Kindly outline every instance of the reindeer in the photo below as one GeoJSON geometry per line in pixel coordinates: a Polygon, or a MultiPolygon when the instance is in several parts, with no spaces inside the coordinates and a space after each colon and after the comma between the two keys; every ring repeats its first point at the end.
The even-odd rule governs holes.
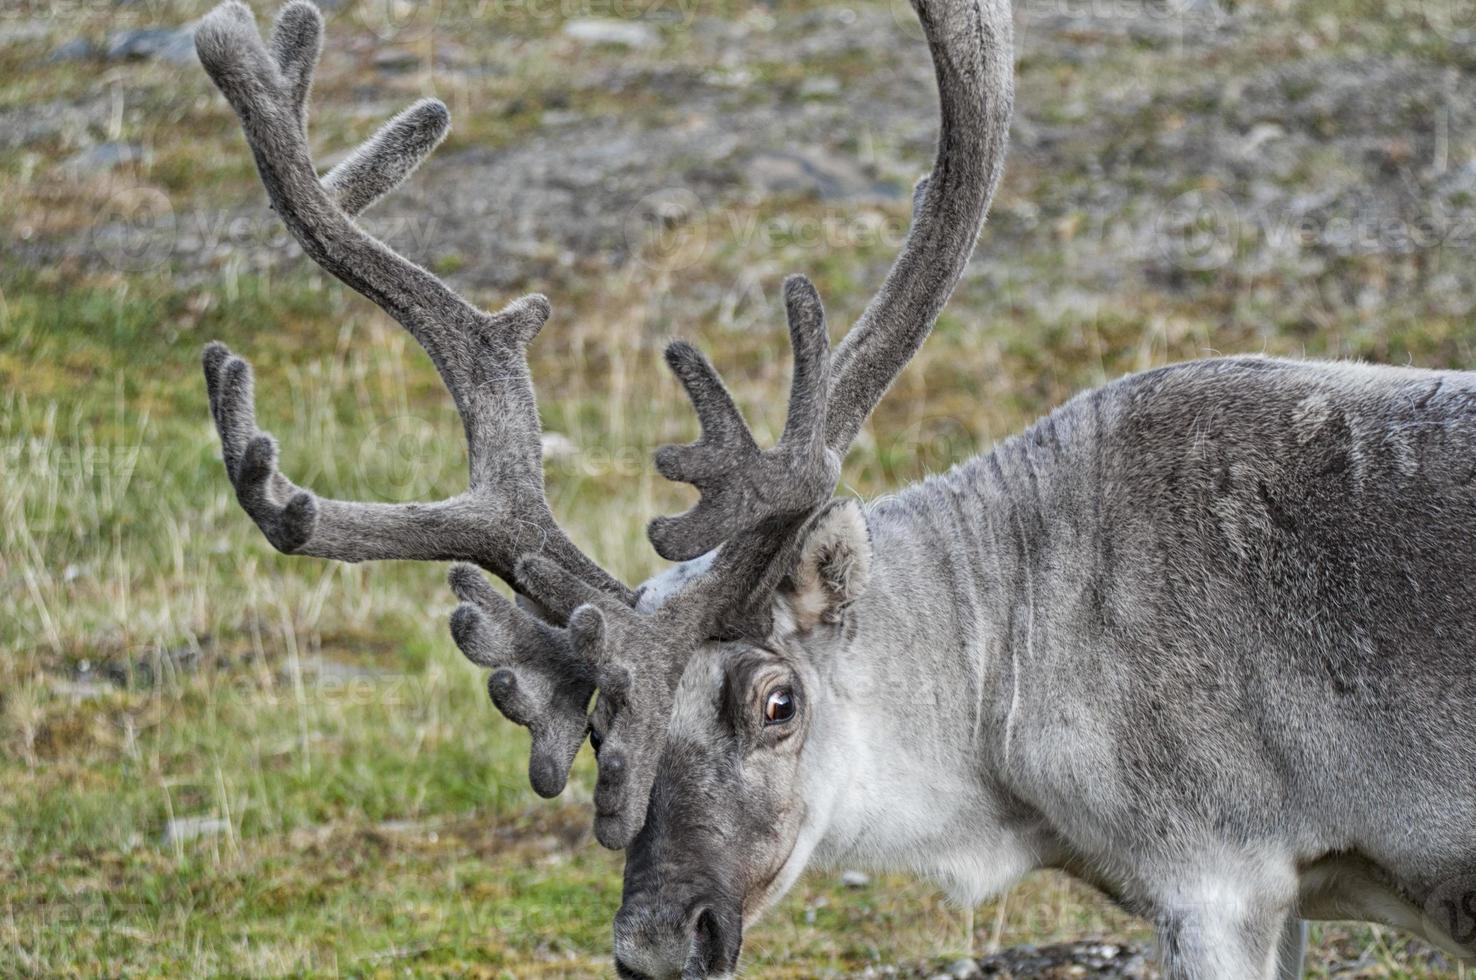
{"type": "Polygon", "coordinates": [[[242,3],[222,4],[197,29],[199,59],[239,116],[272,205],[310,258],[400,322],[429,354],[457,405],[469,447],[470,489],[439,503],[389,504],[323,500],[279,472],[274,439],[256,428],[251,368],[218,343],[207,347],[203,365],[225,465],[241,505],[279,551],[331,559],[452,561],[454,642],[489,673],[491,701],[531,734],[529,781],[541,796],[558,795],[586,736],[596,751],[595,836],[626,855],[623,900],[614,922],[615,967],[622,978],[719,977],[736,970],[743,930],[811,865],[863,865],[919,871],[973,904],[1035,868],[1066,869],[1155,924],[1168,975],[1192,980],[1299,977],[1307,918],[1363,919],[1409,929],[1470,962],[1476,945],[1476,374],[1253,358],[1207,359],[1129,376],[1078,397],[994,450],[870,506],[832,498],[845,454],[872,409],[922,343],[968,262],[1001,171],[1012,107],[1011,15],[1006,0],[914,0],[937,73],[942,125],[935,166],[916,191],[910,232],[880,290],[832,354],[821,299],[802,276],[784,283],[794,371],[785,427],[774,447],[760,448],[708,359],[680,341],[665,352],[702,425],[698,442],[657,452],[659,473],[700,491],[693,510],[651,522],[649,540],[674,569],[633,591],[580,551],[553,518],[544,492],[538,415],[525,352],[551,312],[538,294],[487,314],[352,220],[405,179],[446,134],[450,118],[439,101],[416,103],[320,180],[307,152],[306,105],[324,28],[315,6],[300,0],[282,10],[268,46],[242,3]],[[504,579],[520,601],[503,600],[476,566],[504,579]]]}

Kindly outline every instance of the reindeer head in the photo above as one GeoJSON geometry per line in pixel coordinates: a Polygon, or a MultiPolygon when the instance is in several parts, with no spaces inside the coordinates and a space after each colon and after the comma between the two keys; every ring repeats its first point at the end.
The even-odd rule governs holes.
{"type": "MultiPolygon", "coordinates": [[[[852,500],[824,506],[801,530],[792,563],[772,596],[765,636],[703,643],[689,660],[678,686],[644,826],[627,850],[623,902],[615,922],[615,959],[622,976],[721,975],[734,969],[744,926],[786,892],[803,870],[824,822],[837,752],[845,752],[844,711],[838,711],[825,676],[844,666],[851,638],[848,609],[866,587],[870,555],[869,533],[862,508],[852,500]]],[[[645,584],[639,604],[657,606],[691,570],[683,568],[645,584]]]]}
{"type": "Polygon", "coordinates": [[[736,962],[743,920],[784,891],[803,866],[804,779],[822,706],[806,700],[818,657],[843,655],[845,610],[866,580],[865,524],[854,504],[830,505],[843,457],[874,406],[927,336],[969,258],[1001,170],[1012,100],[1009,7],[1003,0],[915,0],[937,71],[943,125],[934,171],[917,186],[909,236],[883,285],[832,357],[823,307],[811,283],[797,275],[784,283],[794,367],[787,422],[776,446],[760,449],[711,364],[690,344],[672,343],[665,359],[686,389],[702,427],[699,441],[657,453],[657,470],[700,491],[699,503],[688,513],[651,522],[648,536],[661,557],[690,564],[638,596],[576,548],[554,519],[544,494],[540,424],[525,352],[551,313],[545,297],[530,295],[488,314],[363,230],[352,219],[407,178],[450,127],[445,105],[426,99],[403,113],[321,179],[308,156],[306,104],[322,42],[322,18],[307,0],[286,5],[265,44],[245,4],[229,0],[203,20],[195,33],[200,60],[238,115],[273,207],[311,259],[401,323],[429,354],[459,409],[469,447],[469,489],[451,498],[421,505],[326,500],[292,483],[276,466],[276,444],[255,426],[251,368],[217,343],[206,348],[205,373],[225,465],[242,506],[279,551],[349,561],[396,559],[452,561],[451,585],[462,601],[450,620],[454,641],[472,661],[490,668],[490,697],[504,715],[531,730],[530,782],[541,796],[558,795],[586,735],[598,748],[595,835],[607,848],[629,848],[624,906],[617,919],[617,963],[630,976],[704,976],[728,972],[736,962]],[[501,577],[523,601],[508,603],[472,565],[501,577]]]}

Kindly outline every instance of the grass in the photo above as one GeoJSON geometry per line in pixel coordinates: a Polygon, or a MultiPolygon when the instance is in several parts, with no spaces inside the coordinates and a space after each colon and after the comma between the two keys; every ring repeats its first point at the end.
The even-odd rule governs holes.
{"type": "MultiPolygon", "coordinates": [[[[589,832],[590,759],[560,801],[537,801],[525,783],[526,735],[495,715],[478,672],[455,652],[444,627],[452,602],[440,568],[405,565],[341,566],[275,555],[235,505],[217,458],[197,362],[204,341],[221,338],[256,364],[262,423],[281,438],[285,471],[323,493],[378,500],[434,498],[457,490],[465,467],[456,418],[425,356],[376,310],[300,263],[253,271],[232,256],[277,233],[260,205],[239,225],[230,207],[260,198],[230,114],[171,69],[44,63],[56,39],[197,16],[200,4],[157,3],[66,7],[45,40],[0,48],[0,110],[67,99],[104,106],[103,137],[150,144],[148,158],[101,177],[71,178],[56,170],[81,144],[66,132],[0,152],[0,231],[20,248],[62,242],[61,250],[0,263],[0,940],[0,973],[31,975],[448,975],[576,977],[607,975],[608,921],[618,901],[620,858],[596,847],[589,832]],[[224,256],[208,274],[151,244],[174,233],[212,237],[224,256]],[[130,213],[143,236],[131,246],[94,239],[100,213],[130,213]],[[166,838],[171,820],[217,820],[218,832],[166,838]]],[[[846,488],[876,495],[986,447],[1077,391],[1122,373],[1216,350],[1351,356],[1440,367],[1476,364],[1469,323],[1416,300],[1376,311],[1337,298],[1348,286],[1390,273],[1391,259],[1354,256],[1315,272],[1313,299],[1286,300],[1284,270],[1210,269],[1168,289],[1084,288],[1080,245],[1154,216],[1066,214],[1045,249],[991,259],[991,234],[1017,242],[1029,202],[1071,197],[1077,177],[1012,169],[976,263],[927,347],[893,390],[847,465],[846,488]]],[[[786,369],[777,286],[785,271],[809,272],[841,325],[854,318],[894,249],[888,236],[854,232],[905,221],[905,208],[768,200],[714,214],[694,255],[633,263],[562,291],[533,355],[547,429],[569,436],[581,453],[550,468],[552,503],[575,538],[630,582],[658,567],[640,533],[645,520],[687,503],[646,465],[652,447],[691,435],[688,409],[658,360],[659,339],[678,328],[714,352],[764,436],[775,435],[786,369]]],[[[696,56],[680,26],[662,25],[660,48],[639,53],[536,48],[558,25],[443,0],[432,25],[401,25],[395,41],[428,53],[448,34],[506,67],[476,83],[440,78],[429,53],[423,69],[367,85],[362,66],[377,42],[375,4],[346,4],[330,28],[352,39],[324,69],[316,139],[338,146],[374,125],[347,105],[391,106],[439,90],[458,112],[457,146],[510,141],[539,127],[546,109],[663,113],[653,100],[568,89],[573,70],[690,63],[696,56]]],[[[1144,939],[1146,930],[1066,878],[1041,875],[979,910],[951,907],[932,886],[893,876],[856,890],[815,875],[747,939],[751,975],[809,978],[886,962],[941,961],[970,949],[1098,935],[1144,939]]],[[[1330,926],[1316,930],[1313,976],[1425,977],[1422,955],[1393,933],[1330,926]]],[[[1051,64],[1022,66],[1022,100],[1060,85],[1088,98],[1093,79],[1051,64]]],[[[1354,43],[1401,43],[1394,22],[1362,7],[1354,43]]],[[[806,9],[798,0],[762,10],[726,0],[702,16],[786,16],[806,9]]],[[[1122,49],[1095,70],[1131,75],[1153,54],[1122,49]]],[[[806,75],[792,64],[759,65],[758,77],[793,89],[806,75]]],[[[1347,40],[1297,3],[1278,15],[1347,40]]],[[[868,70],[853,53],[824,66],[848,79],[868,70]]],[[[1434,249],[1428,276],[1470,258],[1434,249]]],[[[460,256],[428,257],[453,274],[460,256]]]]}

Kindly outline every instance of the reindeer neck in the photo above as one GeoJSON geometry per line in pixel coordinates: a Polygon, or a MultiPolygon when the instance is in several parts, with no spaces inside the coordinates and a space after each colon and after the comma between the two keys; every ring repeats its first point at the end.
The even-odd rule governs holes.
{"type": "Polygon", "coordinates": [[[1060,442],[1054,417],[990,452],[873,505],[869,513],[874,555],[870,583],[853,610],[853,639],[836,670],[848,690],[839,695],[851,722],[850,784],[838,803],[822,856],[928,873],[966,900],[980,900],[1035,864],[1036,856],[1052,847],[1033,811],[1006,789],[1017,665],[1031,656],[1025,647],[1050,613],[1062,556],[1074,547],[1074,518],[1063,513],[1091,475],[1060,442]]]}

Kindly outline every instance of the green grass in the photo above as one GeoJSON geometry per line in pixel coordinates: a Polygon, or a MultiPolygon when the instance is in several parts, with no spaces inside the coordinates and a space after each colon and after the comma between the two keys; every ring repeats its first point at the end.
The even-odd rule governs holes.
{"type": "MultiPolygon", "coordinates": [[[[227,264],[205,277],[145,258],[140,262],[0,261],[0,974],[37,975],[474,975],[517,978],[606,976],[609,920],[619,896],[619,859],[592,842],[588,807],[593,768],[585,757],[560,801],[538,801],[525,783],[526,734],[496,716],[477,671],[450,644],[444,568],[406,565],[341,566],[275,555],[235,504],[218,460],[197,359],[206,340],[223,339],[256,365],[261,423],[281,439],[285,471],[322,493],[377,500],[433,498],[457,491],[465,476],[459,424],[424,354],[371,306],[301,265],[255,274],[227,264]],[[162,838],[171,818],[224,820],[224,830],[184,842],[162,838]]],[[[1050,251],[980,260],[915,364],[901,378],[847,464],[846,488],[876,495],[987,447],[1077,391],[1126,372],[1217,350],[1344,356],[1436,366],[1476,365],[1471,325],[1419,300],[1374,314],[1337,296],[1389,270],[1376,258],[1337,260],[1315,274],[1310,297],[1287,301],[1283,271],[1198,273],[1186,289],[1103,288],[1078,306],[1043,307],[1036,294],[1081,292],[1072,237],[1105,232],[1085,213],[1061,221],[1050,251]]],[[[857,314],[893,251],[883,235],[816,249],[804,223],[906,220],[906,206],[870,210],[795,200],[759,202],[714,217],[691,264],[637,263],[561,290],[533,356],[546,427],[573,439],[582,455],[549,470],[552,504],[578,542],[631,582],[658,568],[640,530],[649,517],[685,507],[687,494],[653,477],[649,450],[693,434],[689,408],[659,363],[659,339],[678,328],[712,350],[764,438],[776,434],[787,368],[777,283],[791,269],[811,274],[827,299],[836,333],[857,314]]],[[[979,910],[953,908],[932,885],[887,876],[860,890],[811,877],[747,938],[750,975],[801,978],[1019,943],[1099,936],[1145,939],[1146,929],[1063,877],[1039,876],[979,910]]],[[[104,178],[66,180],[54,168],[77,149],[64,135],[0,155],[0,231],[9,241],[86,240],[101,211],[162,194],[176,218],[260,198],[230,113],[174,68],[131,66],[109,138],[151,143],[150,158],[104,178]]],[[[537,128],[547,108],[658,115],[671,110],[645,97],[567,91],[573,70],[692,63],[690,37],[668,24],[651,52],[543,50],[521,46],[556,32],[557,23],[483,16],[488,4],[443,0],[434,35],[490,46],[505,69],[472,87],[426,70],[365,82],[355,65],[373,43],[373,4],[346,4],[330,27],[359,43],[324,72],[321,101],[399,103],[428,90],[447,96],[458,116],[457,145],[503,145],[537,128]]],[[[200,4],[72,5],[49,39],[0,50],[0,110],[56,99],[105,98],[113,81],[94,64],[44,64],[55,40],[198,15],[200,4]]],[[[1315,931],[1314,976],[1355,960],[1354,977],[1425,977],[1417,954],[1395,933],[1329,926],[1315,931]]],[[[1023,96],[1066,86],[1086,98],[1102,73],[1127,78],[1164,54],[1124,47],[1086,73],[1052,64],[1022,65],[1023,96]]],[[[1349,3],[1329,42],[1425,49],[1427,33],[1400,34],[1412,14],[1349,3]]],[[[1013,168],[993,218],[1006,227],[1023,205],[1071,193],[1085,177],[1013,168]]],[[[315,116],[315,139],[336,147],[367,133],[375,121],[344,110],[315,116]]],[[[812,5],[798,0],[763,10],[724,0],[703,16],[789,15],[812,5]]],[[[807,72],[791,63],[756,66],[766,84],[794,88],[807,72]]],[[[822,68],[845,79],[868,71],[867,59],[843,54],[822,68]]],[[[1320,23],[1312,4],[1280,13],[1298,26],[1320,23]]],[[[1426,276],[1470,257],[1436,252],[1426,276]]],[[[463,264],[454,253],[432,259],[447,274],[463,264]]]]}

